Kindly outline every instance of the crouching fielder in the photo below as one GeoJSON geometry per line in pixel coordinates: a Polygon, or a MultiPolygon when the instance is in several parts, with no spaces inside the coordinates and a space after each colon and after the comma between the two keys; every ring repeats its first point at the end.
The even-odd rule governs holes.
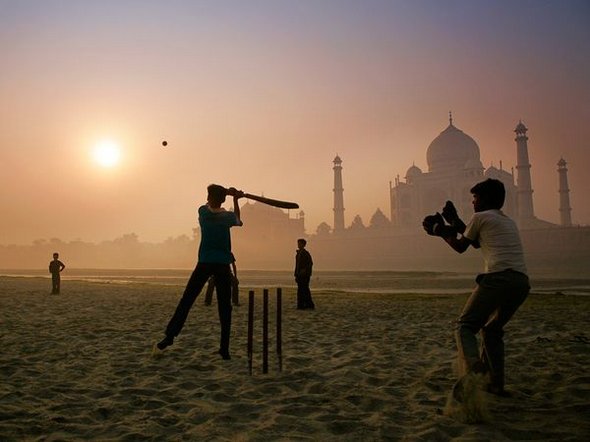
{"type": "Polygon", "coordinates": [[[462,381],[465,375],[471,373],[489,373],[488,392],[507,397],[505,386],[504,353],[504,327],[527,297],[530,289],[520,236],[515,222],[501,211],[505,197],[505,188],[500,180],[488,179],[477,184],[472,188],[474,215],[467,225],[461,221],[452,202],[448,200],[442,212],[424,218],[423,226],[428,234],[442,237],[457,253],[462,253],[470,246],[481,249],[485,265],[484,273],[477,275],[475,288],[465,305],[457,324],[456,339],[459,355],[463,365],[463,372],[453,391],[455,398],[461,400],[462,381]],[[481,330],[482,344],[478,349],[477,335],[481,330]]]}

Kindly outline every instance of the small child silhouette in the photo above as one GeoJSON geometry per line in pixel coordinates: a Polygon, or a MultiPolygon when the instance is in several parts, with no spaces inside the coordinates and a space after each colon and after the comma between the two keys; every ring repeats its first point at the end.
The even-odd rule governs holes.
{"type": "Polygon", "coordinates": [[[53,255],[53,260],[49,264],[49,271],[52,276],[52,290],[51,294],[60,294],[60,274],[66,266],[58,259],[59,255],[56,251],[53,255]]]}

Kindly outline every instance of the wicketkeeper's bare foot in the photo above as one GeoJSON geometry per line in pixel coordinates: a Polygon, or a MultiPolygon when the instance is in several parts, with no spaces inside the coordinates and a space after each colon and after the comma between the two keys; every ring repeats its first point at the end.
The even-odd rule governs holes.
{"type": "Polygon", "coordinates": [[[466,377],[467,375],[462,376],[464,377],[459,378],[455,384],[454,385],[452,391],[452,395],[455,400],[460,403],[464,401],[465,395],[465,389],[466,377]]]}

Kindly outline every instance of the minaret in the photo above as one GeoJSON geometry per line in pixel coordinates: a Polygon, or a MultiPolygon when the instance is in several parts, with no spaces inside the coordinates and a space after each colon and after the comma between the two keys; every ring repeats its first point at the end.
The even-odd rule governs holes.
{"type": "Polygon", "coordinates": [[[529,161],[526,131],[528,130],[521,120],[515,130],[516,136],[515,140],[517,144],[517,192],[518,214],[518,221],[521,222],[535,218],[534,217],[533,200],[532,196],[533,192],[531,182],[531,175],[530,171],[531,167],[529,161]]]}
{"type": "Polygon", "coordinates": [[[560,204],[559,208],[560,216],[560,222],[562,226],[572,226],[571,215],[571,211],[569,195],[569,191],[567,173],[568,171],[566,162],[562,157],[557,164],[558,165],[559,185],[559,196],[560,204]]]}
{"type": "Polygon", "coordinates": [[[334,186],[333,190],[334,194],[334,226],[333,228],[334,232],[342,232],[344,229],[344,204],[343,193],[344,191],[342,181],[342,161],[338,155],[337,155],[333,161],[334,165],[333,169],[334,171],[334,186]]]}

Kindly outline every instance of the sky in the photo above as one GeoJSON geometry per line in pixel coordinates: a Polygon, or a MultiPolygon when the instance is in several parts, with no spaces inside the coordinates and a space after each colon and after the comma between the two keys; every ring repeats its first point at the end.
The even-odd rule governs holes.
{"type": "Polygon", "coordinates": [[[454,124],[478,142],[484,167],[501,163],[506,170],[517,165],[513,130],[520,119],[527,125],[536,216],[559,223],[557,162],[562,156],[568,163],[573,223],[590,224],[590,173],[590,3],[586,1],[373,0],[229,1],[158,1],[0,0],[0,52],[3,58],[0,73],[0,244],[28,244],[39,238],[99,242],[135,232],[141,241],[157,242],[183,234],[191,235],[196,223],[196,208],[205,202],[207,184],[217,183],[274,198],[298,202],[305,214],[307,233],[312,234],[321,222],[333,223],[333,158],[342,157],[346,225],[358,214],[367,223],[377,207],[389,216],[389,183],[414,164],[427,171],[426,148],[448,124],[448,112],[452,110],[454,124]],[[94,154],[100,145],[114,146],[120,157],[94,154]]]}

